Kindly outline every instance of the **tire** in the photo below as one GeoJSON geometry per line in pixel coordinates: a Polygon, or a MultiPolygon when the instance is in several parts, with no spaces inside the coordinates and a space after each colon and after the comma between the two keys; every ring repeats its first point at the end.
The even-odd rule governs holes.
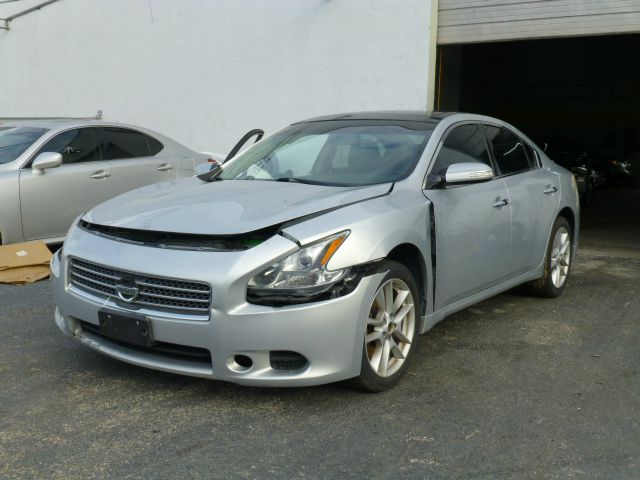
{"type": "Polygon", "coordinates": [[[553,226],[548,247],[546,252],[544,264],[544,272],[542,277],[528,284],[531,292],[537,296],[545,298],[556,298],[562,295],[566,286],[571,264],[572,233],[571,228],[567,220],[563,217],[558,217],[553,226]],[[566,248],[558,262],[559,250],[566,248]],[[565,238],[557,238],[566,234],[565,238]]]}
{"type": "Polygon", "coordinates": [[[361,372],[359,376],[349,381],[351,387],[368,392],[381,392],[394,386],[407,370],[418,342],[420,321],[422,314],[420,296],[415,280],[409,270],[402,264],[389,260],[385,260],[380,263],[377,273],[387,272],[376,290],[374,297],[370,300],[371,304],[369,318],[362,343],[361,372]],[[396,304],[399,294],[406,296],[398,307],[396,304]],[[395,322],[397,313],[403,315],[399,322],[395,322]],[[390,292],[394,302],[386,302],[390,292]],[[390,313],[384,306],[389,305],[390,313]],[[378,370],[373,368],[377,362],[378,370]],[[387,353],[387,362],[383,361],[387,353]]]}

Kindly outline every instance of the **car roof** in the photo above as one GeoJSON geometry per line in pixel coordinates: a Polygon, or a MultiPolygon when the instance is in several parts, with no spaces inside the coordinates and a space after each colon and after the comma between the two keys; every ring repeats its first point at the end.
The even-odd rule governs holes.
{"type": "Polygon", "coordinates": [[[167,136],[149,128],[115,121],[109,121],[86,118],[35,118],[31,119],[27,118],[4,118],[0,117],[0,129],[4,127],[22,127],[41,128],[47,130],[47,135],[51,136],[63,131],[76,128],[89,127],[106,127],[125,128],[141,132],[152,137],[166,145],[170,144],[171,148],[191,150],[180,143],[167,136]]]}
{"type": "Polygon", "coordinates": [[[437,124],[442,119],[455,114],[452,112],[433,112],[417,110],[397,110],[393,111],[377,111],[355,112],[337,114],[315,117],[297,122],[295,124],[326,121],[361,120],[418,121],[437,124]]]}
{"type": "Polygon", "coordinates": [[[32,118],[34,119],[24,118],[17,119],[9,118],[0,118],[0,126],[15,126],[54,129],[53,128],[81,126],[105,124],[108,122],[103,122],[99,120],[89,119],[50,118],[32,118]]]}
{"type": "Polygon", "coordinates": [[[111,122],[102,120],[92,119],[52,118],[35,118],[31,119],[27,118],[14,119],[8,118],[0,118],[0,127],[23,127],[42,128],[51,130],[78,127],[103,126],[120,126],[126,128],[130,128],[142,130],[147,128],[121,123],[116,121],[111,122]]]}

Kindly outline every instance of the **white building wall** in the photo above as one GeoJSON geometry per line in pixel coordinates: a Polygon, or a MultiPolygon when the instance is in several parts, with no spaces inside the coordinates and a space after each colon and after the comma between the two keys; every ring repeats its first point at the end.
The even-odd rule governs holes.
{"type": "MultiPolygon", "coordinates": [[[[329,113],[375,109],[426,109],[429,73],[431,1],[425,0],[61,0],[11,22],[9,31],[0,30],[0,116],[89,116],[102,108],[104,118],[148,126],[199,150],[228,151],[240,136],[251,128],[263,128],[269,132],[301,118],[329,113]]],[[[2,5],[0,16],[5,16],[35,2],[31,0],[2,5]]]]}

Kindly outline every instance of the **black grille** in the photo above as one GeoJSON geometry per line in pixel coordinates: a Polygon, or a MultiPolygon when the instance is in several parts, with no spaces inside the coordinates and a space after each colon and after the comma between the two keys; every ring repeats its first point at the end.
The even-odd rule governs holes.
{"type": "Polygon", "coordinates": [[[149,347],[142,347],[113,339],[102,334],[99,326],[83,321],[79,321],[83,330],[98,338],[104,339],[114,344],[123,346],[129,349],[148,353],[152,353],[167,359],[188,360],[186,361],[201,363],[210,366],[213,364],[209,350],[203,348],[187,346],[165,342],[156,341],[149,347]]]}
{"type": "Polygon", "coordinates": [[[211,287],[204,283],[155,277],[127,272],[99,265],[75,258],[71,258],[69,280],[72,285],[79,289],[101,297],[119,299],[116,287],[120,282],[125,282],[130,286],[137,287],[138,293],[134,300],[128,303],[129,305],[184,314],[208,314],[211,306],[211,287]]]}

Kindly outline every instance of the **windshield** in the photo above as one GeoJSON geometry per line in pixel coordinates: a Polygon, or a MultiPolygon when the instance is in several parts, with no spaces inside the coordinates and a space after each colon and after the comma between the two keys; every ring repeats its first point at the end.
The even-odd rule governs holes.
{"type": "Polygon", "coordinates": [[[9,163],[16,159],[31,145],[47,131],[48,129],[27,127],[20,127],[0,126],[0,164],[9,163]]]}
{"type": "Polygon", "coordinates": [[[412,172],[431,134],[434,124],[415,121],[351,121],[326,121],[305,123],[290,126],[258,143],[225,165],[216,179],[289,181],[334,186],[359,186],[391,182],[402,179],[412,172]]]}

